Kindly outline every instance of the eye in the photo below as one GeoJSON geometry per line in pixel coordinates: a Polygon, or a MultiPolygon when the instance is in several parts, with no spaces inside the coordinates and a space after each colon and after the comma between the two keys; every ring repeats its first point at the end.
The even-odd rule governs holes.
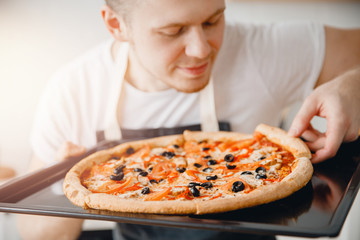
{"type": "Polygon", "coordinates": [[[183,27],[170,27],[172,28],[167,28],[160,31],[159,33],[165,36],[172,37],[174,37],[181,34],[183,31],[183,27]]]}
{"type": "Polygon", "coordinates": [[[203,24],[204,27],[209,27],[217,25],[219,23],[223,16],[223,14],[216,16],[205,22],[203,24]]]}

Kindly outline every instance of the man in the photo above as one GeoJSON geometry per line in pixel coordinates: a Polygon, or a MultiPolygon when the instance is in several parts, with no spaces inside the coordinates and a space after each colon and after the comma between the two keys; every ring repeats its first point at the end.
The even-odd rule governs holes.
{"type": "MultiPolygon", "coordinates": [[[[82,154],[87,147],[94,146],[98,140],[107,139],[121,127],[122,137],[131,136],[124,133],[139,129],[177,128],[201,123],[204,127],[209,118],[225,122],[234,131],[251,132],[258,123],[262,122],[274,125],[280,125],[282,110],[297,100],[305,100],[290,129],[289,134],[305,138],[309,147],[314,151],[313,164],[334,156],[342,141],[351,141],[357,138],[360,125],[360,46],[360,30],[342,30],[311,23],[297,23],[268,25],[226,24],[224,16],[225,0],[109,0],[101,11],[106,26],[115,40],[102,45],[59,72],[50,83],[41,103],[35,124],[32,140],[34,152],[34,167],[51,164],[68,156],[82,154]],[[310,120],[316,115],[327,118],[327,133],[320,133],[311,127],[310,120]]],[[[62,236],[71,239],[80,233],[81,221],[72,219],[57,219],[37,218],[38,226],[55,225],[48,234],[56,238],[62,236]]],[[[43,231],[27,231],[23,229],[23,237],[40,239],[43,231]]],[[[22,218],[23,228],[27,218],[22,218]]]]}

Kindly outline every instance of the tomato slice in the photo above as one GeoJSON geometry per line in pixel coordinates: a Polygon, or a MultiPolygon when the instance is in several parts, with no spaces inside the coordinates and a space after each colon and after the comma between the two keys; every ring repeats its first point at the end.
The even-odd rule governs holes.
{"type": "Polygon", "coordinates": [[[128,177],[123,183],[119,184],[113,184],[113,182],[111,181],[108,182],[103,185],[107,184],[106,188],[111,188],[107,190],[101,190],[101,189],[106,186],[101,186],[98,190],[93,192],[102,193],[106,193],[111,194],[119,191],[129,185],[132,181],[133,177],[128,177]]]}
{"type": "Polygon", "coordinates": [[[157,180],[164,179],[173,172],[174,168],[176,167],[175,163],[174,163],[167,161],[163,161],[158,163],[153,167],[153,169],[150,175],[149,174],[149,179],[153,179],[157,180]]]}
{"type": "Polygon", "coordinates": [[[199,177],[195,174],[200,172],[196,170],[193,170],[189,169],[184,172],[189,176],[193,178],[193,180],[200,181],[199,177]]]}
{"type": "Polygon", "coordinates": [[[222,195],[220,192],[219,194],[215,196],[210,198],[209,200],[211,200],[221,197],[222,195]]]}
{"type": "Polygon", "coordinates": [[[179,173],[176,171],[172,171],[168,176],[167,178],[169,183],[173,183],[179,176],[179,173]]]}
{"type": "Polygon", "coordinates": [[[139,149],[134,153],[129,156],[129,157],[134,158],[144,158],[150,154],[151,149],[150,145],[146,144],[146,145],[139,149]]]}
{"type": "Polygon", "coordinates": [[[265,137],[262,133],[258,132],[254,132],[253,137],[255,140],[259,142],[260,141],[265,137]]]}
{"type": "Polygon", "coordinates": [[[172,187],[169,187],[161,191],[152,193],[145,197],[144,200],[147,201],[157,201],[162,199],[168,195],[171,191],[172,187]]]}
{"type": "Polygon", "coordinates": [[[128,191],[134,191],[142,188],[143,187],[139,186],[140,183],[139,182],[130,187],[127,187],[118,191],[119,192],[114,192],[117,193],[124,193],[128,191]]]}
{"type": "Polygon", "coordinates": [[[189,192],[190,192],[188,187],[183,187],[186,189],[184,191],[177,196],[176,195],[176,199],[187,198],[189,197],[189,192]]]}
{"type": "Polygon", "coordinates": [[[93,176],[101,175],[105,176],[109,176],[111,175],[113,171],[113,167],[111,167],[105,163],[103,164],[93,166],[93,168],[91,170],[90,175],[93,176]]]}

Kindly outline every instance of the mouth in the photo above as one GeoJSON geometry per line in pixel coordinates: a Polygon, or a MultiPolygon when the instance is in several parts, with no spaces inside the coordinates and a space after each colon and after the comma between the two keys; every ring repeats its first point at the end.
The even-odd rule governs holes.
{"type": "Polygon", "coordinates": [[[178,68],[187,74],[188,74],[192,76],[197,76],[202,75],[205,71],[206,73],[207,67],[208,69],[209,63],[207,62],[205,63],[200,65],[194,66],[184,67],[180,67],[178,68]]]}

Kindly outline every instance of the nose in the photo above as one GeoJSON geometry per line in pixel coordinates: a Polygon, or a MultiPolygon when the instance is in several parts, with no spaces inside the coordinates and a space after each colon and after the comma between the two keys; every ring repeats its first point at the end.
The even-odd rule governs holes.
{"type": "Polygon", "coordinates": [[[201,59],[208,57],[211,51],[211,47],[208,41],[206,34],[203,29],[202,26],[194,26],[189,32],[185,48],[185,54],[190,57],[195,57],[201,59]]]}

